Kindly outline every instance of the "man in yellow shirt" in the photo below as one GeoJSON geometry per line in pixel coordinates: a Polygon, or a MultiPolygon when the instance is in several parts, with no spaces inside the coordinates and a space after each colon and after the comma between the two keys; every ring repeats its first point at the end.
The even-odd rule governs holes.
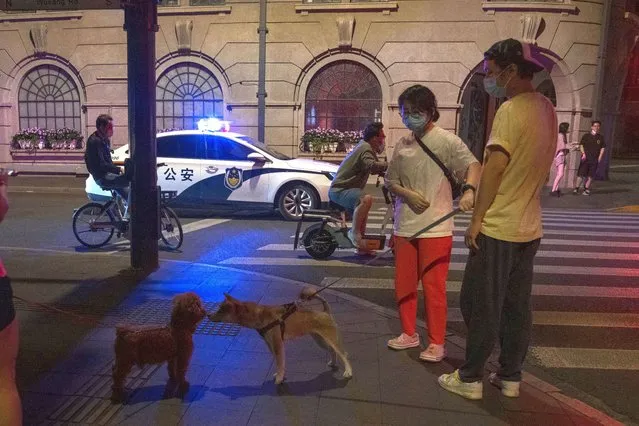
{"type": "Polygon", "coordinates": [[[555,152],[558,126],[555,109],[548,99],[534,90],[531,82],[534,73],[541,71],[544,67],[532,54],[530,45],[509,38],[494,44],[485,54],[485,90],[493,96],[510,98],[497,111],[489,140],[486,147],[483,169],[472,218],[465,235],[465,243],[470,249],[460,295],[460,306],[468,331],[465,362],[457,371],[440,376],[439,383],[445,389],[469,399],[482,399],[482,380],[486,362],[499,338],[501,347],[499,372],[490,375],[489,381],[502,389],[503,396],[518,397],[522,365],[528,348],[532,324],[531,299],[534,260],[542,235],[540,192],[545,185],[555,152]]]}

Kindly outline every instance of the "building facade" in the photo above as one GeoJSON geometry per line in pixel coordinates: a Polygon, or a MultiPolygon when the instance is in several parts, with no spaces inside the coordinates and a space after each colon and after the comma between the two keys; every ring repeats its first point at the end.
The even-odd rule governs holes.
{"type": "MultiPolygon", "coordinates": [[[[405,132],[398,113],[397,96],[408,86],[418,83],[430,86],[439,100],[441,127],[457,132],[480,159],[498,103],[483,91],[482,53],[498,40],[511,37],[538,44],[547,71],[537,74],[534,85],[555,103],[560,121],[570,123],[569,141],[577,141],[590,127],[601,38],[604,0],[522,1],[436,0],[361,1],[271,0],[267,2],[265,143],[289,156],[301,156],[309,148],[299,141],[306,130],[320,127],[343,131],[358,130],[369,121],[382,121],[386,128],[388,151],[405,132]]],[[[48,172],[83,172],[82,143],[69,142],[70,136],[49,137],[45,143],[14,136],[28,128],[57,130],[65,128],[78,131],[85,138],[93,131],[96,115],[110,112],[115,122],[114,146],[127,143],[127,52],[122,10],[96,11],[49,11],[0,13],[0,162],[21,170],[48,172]]],[[[232,0],[165,0],[158,9],[159,31],[156,35],[157,129],[193,128],[199,118],[212,116],[231,121],[234,130],[257,138],[258,36],[260,1],[232,0]]],[[[572,158],[566,182],[574,178],[577,158],[572,158]]],[[[625,2],[616,2],[617,9],[625,7],[625,2]]]]}

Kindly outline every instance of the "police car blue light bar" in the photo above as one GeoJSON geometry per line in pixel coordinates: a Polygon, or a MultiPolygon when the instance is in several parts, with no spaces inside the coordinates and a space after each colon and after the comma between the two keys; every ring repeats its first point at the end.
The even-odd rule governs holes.
{"type": "Polygon", "coordinates": [[[199,130],[204,130],[216,132],[221,131],[226,132],[230,131],[230,122],[217,119],[218,118],[208,118],[199,120],[197,124],[199,130]]]}

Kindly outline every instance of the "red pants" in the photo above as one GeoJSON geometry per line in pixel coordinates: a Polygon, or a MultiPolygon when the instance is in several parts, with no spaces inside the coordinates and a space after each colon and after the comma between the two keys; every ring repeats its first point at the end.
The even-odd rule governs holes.
{"type": "Polygon", "coordinates": [[[411,336],[415,333],[417,309],[417,296],[418,283],[421,278],[424,292],[426,319],[429,340],[429,344],[444,344],[447,316],[446,280],[449,267],[452,244],[452,236],[434,238],[419,238],[409,242],[407,238],[401,237],[395,237],[395,285],[396,295],[403,332],[411,336]]]}

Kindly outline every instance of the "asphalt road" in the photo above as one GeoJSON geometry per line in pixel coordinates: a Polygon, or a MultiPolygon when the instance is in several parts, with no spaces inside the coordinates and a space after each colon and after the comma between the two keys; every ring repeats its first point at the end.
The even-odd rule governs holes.
{"type": "MultiPolygon", "coordinates": [[[[533,303],[534,315],[533,341],[526,366],[530,371],[596,407],[605,406],[639,423],[639,285],[639,215],[553,208],[544,211],[546,235],[537,258],[533,303]]],[[[161,251],[161,258],[174,260],[223,265],[232,268],[246,269],[316,284],[327,284],[341,278],[335,288],[387,307],[394,307],[393,286],[393,259],[388,255],[370,265],[364,265],[369,259],[355,256],[352,251],[339,251],[326,261],[315,261],[302,250],[292,251],[295,224],[283,221],[276,215],[247,215],[183,218],[185,241],[180,252],[161,251]]],[[[70,285],[64,278],[90,273],[90,265],[86,271],[64,269],[64,260],[88,254],[75,240],[71,228],[71,215],[74,208],[87,201],[81,194],[12,193],[10,215],[0,228],[0,254],[14,277],[16,288],[27,286],[47,294],[45,287],[70,285]],[[39,272],[50,270],[51,279],[40,282],[33,277],[36,268],[39,272]]],[[[466,254],[461,238],[469,217],[457,217],[451,270],[448,279],[449,331],[463,335],[465,330],[458,307],[459,290],[466,254]]],[[[101,267],[111,267],[115,276],[127,264],[128,244],[124,239],[87,256],[87,260],[100,262],[101,267]]],[[[116,291],[126,292],[127,280],[116,280],[112,291],[104,291],[104,297],[117,304],[116,291]]],[[[383,213],[382,205],[375,205],[370,222],[370,232],[378,231],[383,213]]],[[[73,342],[72,336],[61,334],[58,353],[73,342]]],[[[34,378],[19,371],[25,382],[34,378]]],[[[50,320],[41,323],[50,327],[55,332],[50,320]]]]}

